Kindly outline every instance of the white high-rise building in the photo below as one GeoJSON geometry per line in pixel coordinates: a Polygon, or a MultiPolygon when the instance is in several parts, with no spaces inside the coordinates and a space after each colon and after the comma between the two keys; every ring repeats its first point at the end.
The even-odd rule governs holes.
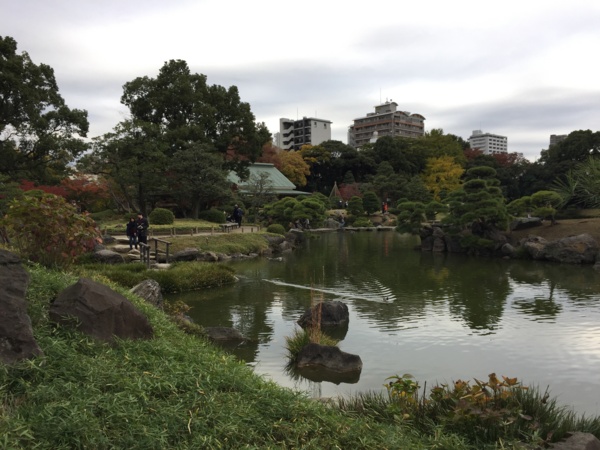
{"type": "Polygon", "coordinates": [[[477,149],[483,152],[483,154],[488,155],[503,153],[507,153],[507,137],[491,133],[484,133],[480,130],[473,130],[472,134],[468,139],[471,149],[477,149]]]}
{"type": "Polygon", "coordinates": [[[283,118],[280,119],[280,148],[286,150],[298,150],[304,145],[317,145],[323,142],[331,139],[331,121],[309,117],[305,117],[299,120],[294,120],[283,118]]]}

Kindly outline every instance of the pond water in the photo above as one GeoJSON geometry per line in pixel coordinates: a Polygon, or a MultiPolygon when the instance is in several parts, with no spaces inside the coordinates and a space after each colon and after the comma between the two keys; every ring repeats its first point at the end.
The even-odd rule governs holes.
{"type": "Polygon", "coordinates": [[[386,377],[411,373],[421,386],[462,380],[485,379],[491,373],[517,378],[526,385],[537,386],[542,392],[549,386],[550,395],[563,404],[589,416],[600,415],[600,274],[591,267],[425,253],[414,250],[415,238],[390,231],[351,233],[332,233],[319,235],[279,261],[262,258],[232,263],[240,279],[234,286],[184,294],[177,296],[191,306],[190,316],[200,325],[236,327],[249,341],[230,350],[261,374],[284,386],[307,391],[312,396],[348,396],[367,391],[385,391],[386,377]],[[312,303],[321,300],[338,300],[347,303],[350,314],[349,330],[338,345],[343,351],[359,355],[364,363],[360,378],[351,382],[316,382],[286,373],[285,337],[293,335],[297,320],[312,303]]]}

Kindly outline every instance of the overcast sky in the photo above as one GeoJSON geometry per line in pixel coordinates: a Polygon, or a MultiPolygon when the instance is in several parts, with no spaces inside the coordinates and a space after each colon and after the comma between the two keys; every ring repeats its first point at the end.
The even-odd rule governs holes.
{"type": "Polygon", "coordinates": [[[272,133],[279,131],[279,118],[316,117],[332,121],[332,138],[347,143],[347,129],[354,119],[374,111],[374,106],[389,99],[398,103],[398,109],[426,116],[426,130],[439,128],[467,139],[475,129],[507,136],[509,152],[520,152],[533,161],[539,157],[540,150],[548,147],[550,134],[566,134],[579,129],[600,130],[600,0],[564,0],[486,2],[465,0],[402,1],[398,0],[355,1],[197,0],[0,0],[0,35],[13,37],[18,42],[18,52],[27,51],[35,64],[46,63],[54,69],[61,94],[69,107],[88,110],[91,138],[108,132],[129,113],[120,102],[123,84],[140,76],[156,77],[166,60],[185,59],[193,72],[207,75],[209,84],[238,87],[242,100],[249,103],[257,121],[264,122],[272,133]]]}

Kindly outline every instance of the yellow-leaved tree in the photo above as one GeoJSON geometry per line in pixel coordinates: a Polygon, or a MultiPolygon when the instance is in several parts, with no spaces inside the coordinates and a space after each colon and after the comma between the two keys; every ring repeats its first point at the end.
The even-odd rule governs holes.
{"type": "Polygon", "coordinates": [[[428,158],[425,169],[422,175],[422,178],[427,188],[432,194],[437,201],[441,200],[449,193],[457,189],[461,186],[461,178],[464,172],[463,167],[455,161],[454,157],[450,156],[439,156],[441,157],[428,158]]]}
{"type": "Polygon", "coordinates": [[[283,151],[278,154],[281,161],[281,172],[292,182],[299,187],[304,187],[307,183],[307,176],[310,175],[310,170],[309,166],[305,161],[299,152],[283,151]]]}

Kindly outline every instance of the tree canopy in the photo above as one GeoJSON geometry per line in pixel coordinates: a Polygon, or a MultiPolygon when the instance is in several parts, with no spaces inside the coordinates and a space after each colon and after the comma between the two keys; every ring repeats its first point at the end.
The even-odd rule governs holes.
{"type": "Polygon", "coordinates": [[[228,171],[234,169],[243,177],[247,176],[246,165],[261,155],[264,144],[270,140],[270,134],[264,124],[256,123],[249,104],[241,101],[237,87],[226,88],[218,85],[208,85],[206,75],[192,73],[184,60],[170,60],[164,64],[156,78],[139,77],[125,84],[121,102],[130,109],[131,118],[117,125],[114,132],[106,134],[95,142],[93,155],[87,159],[88,165],[114,179],[131,203],[143,211],[155,201],[175,198],[185,213],[197,217],[199,210],[222,200],[227,193],[226,178],[228,171]]]}
{"type": "Polygon", "coordinates": [[[13,38],[0,36],[0,173],[8,176],[15,181],[26,179],[42,183],[57,183],[69,173],[69,164],[87,149],[87,145],[82,138],[86,137],[89,125],[86,111],[69,108],[60,94],[53,69],[45,64],[35,64],[26,52],[17,53],[17,43],[13,38]]]}

